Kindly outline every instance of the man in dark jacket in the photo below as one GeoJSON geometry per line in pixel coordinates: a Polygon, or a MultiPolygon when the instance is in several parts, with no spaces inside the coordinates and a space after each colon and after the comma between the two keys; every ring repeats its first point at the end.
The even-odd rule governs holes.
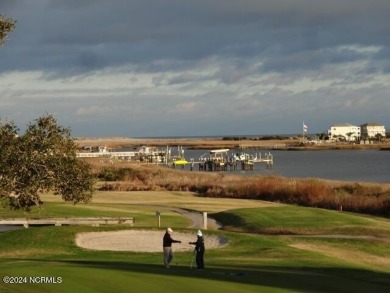
{"type": "Polygon", "coordinates": [[[189,244],[195,245],[196,258],[197,268],[199,270],[203,270],[204,268],[204,251],[205,253],[204,239],[201,230],[198,230],[197,235],[197,241],[193,242],[189,242],[189,244]]]}
{"type": "Polygon", "coordinates": [[[174,256],[173,254],[172,247],[172,243],[181,243],[181,241],[175,240],[171,238],[171,233],[174,231],[170,228],[168,228],[167,227],[166,232],[163,238],[163,246],[164,262],[164,266],[165,268],[169,268],[170,266],[170,264],[174,256]]]}

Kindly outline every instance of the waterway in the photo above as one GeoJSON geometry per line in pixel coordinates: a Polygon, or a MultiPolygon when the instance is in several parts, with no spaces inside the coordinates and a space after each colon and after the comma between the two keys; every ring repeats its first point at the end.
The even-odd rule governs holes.
{"type": "MultiPolygon", "coordinates": [[[[262,157],[266,153],[271,153],[275,162],[270,170],[265,163],[256,163],[254,171],[226,171],[230,173],[247,174],[278,175],[286,177],[305,178],[318,178],[345,181],[364,182],[390,183],[390,151],[370,150],[334,150],[312,151],[283,151],[271,150],[267,151],[261,150],[262,157]]],[[[187,160],[193,159],[198,162],[199,157],[207,152],[207,150],[198,150],[186,149],[184,155],[187,160]]],[[[244,152],[251,154],[260,153],[260,151],[250,150],[244,152]]],[[[240,152],[237,150],[230,150],[229,154],[240,152]]],[[[191,168],[187,164],[186,169],[191,168]]],[[[198,170],[196,164],[194,170],[198,170]]]]}

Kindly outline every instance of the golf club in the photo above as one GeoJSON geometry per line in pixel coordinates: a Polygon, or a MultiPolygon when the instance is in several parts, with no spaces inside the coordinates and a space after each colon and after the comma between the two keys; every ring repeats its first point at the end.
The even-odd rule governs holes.
{"type": "Polygon", "coordinates": [[[194,250],[191,262],[190,269],[191,271],[192,269],[193,263],[195,256],[195,250],[194,250]]]}

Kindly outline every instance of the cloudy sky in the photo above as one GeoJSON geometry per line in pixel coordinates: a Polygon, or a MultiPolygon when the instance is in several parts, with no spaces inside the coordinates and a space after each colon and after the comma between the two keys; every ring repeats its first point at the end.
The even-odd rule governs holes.
{"type": "Polygon", "coordinates": [[[0,47],[0,119],[14,120],[21,128],[29,122],[46,113],[53,114],[62,126],[71,127],[73,136],[126,136],[124,137],[288,134],[301,133],[303,120],[309,128],[309,133],[325,132],[332,124],[345,122],[358,125],[368,122],[378,122],[389,128],[390,98],[390,0],[110,0],[0,0],[0,13],[17,20],[16,29],[11,33],[5,46],[0,47]]]}

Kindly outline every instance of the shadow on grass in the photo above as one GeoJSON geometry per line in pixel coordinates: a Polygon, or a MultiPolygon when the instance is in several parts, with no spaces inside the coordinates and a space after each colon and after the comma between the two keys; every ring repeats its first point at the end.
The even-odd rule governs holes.
{"type": "Polygon", "coordinates": [[[107,270],[118,270],[126,272],[132,272],[144,274],[153,274],[161,276],[180,277],[184,277],[196,279],[203,279],[271,287],[271,288],[288,290],[302,292],[322,292],[326,293],[343,292],[374,292],[378,293],[383,292],[390,292],[390,273],[384,273],[358,269],[336,268],[291,267],[261,266],[242,267],[233,265],[229,268],[223,267],[209,267],[202,271],[197,271],[194,267],[191,271],[190,266],[174,266],[169,269],[165,269],[162,265],[135,263],[130,262],[110,261],[70,260],[47,260],[25,259],[25,261],[64,264],[72,267],[89,268],[107,270]]]}

